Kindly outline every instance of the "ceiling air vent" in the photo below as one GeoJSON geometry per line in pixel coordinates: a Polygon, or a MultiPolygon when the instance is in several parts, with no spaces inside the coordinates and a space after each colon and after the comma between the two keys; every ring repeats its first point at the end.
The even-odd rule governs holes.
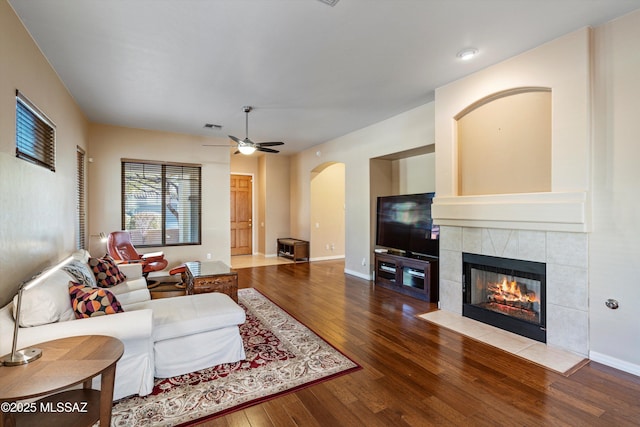
{"type": "Polygon", "coordinates": [[[204,126],[204,128],[214,129],[218,130],[222,129],[222,125],[207,123],[204,126]]]}

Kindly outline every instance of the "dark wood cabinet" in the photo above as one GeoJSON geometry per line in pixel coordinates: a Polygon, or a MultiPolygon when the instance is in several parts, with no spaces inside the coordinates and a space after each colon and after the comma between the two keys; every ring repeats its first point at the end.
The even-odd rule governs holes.
{"type": "Polygon", "coordinates": [[[185,262],[186,284],[186,294],[191,295],[205,293],[218,292],[226,294],[230,297],[237,303],[238,301],[238,273],[222,262],[218,261],[207,261],[203,262],[185,262]]]}
{"type": "Polygon", "coordinates": [[[291,259],[295,262],[304,261],[309,261],[309,242],[302,240],[290,238],[278,238],[277,241],[278,256],[285,257],[291,259]]]}
{"type": "Polygon", "coordinates": [[[425,256],[415,257],[408,257],[387,253],[378,253],[376,252],[374,256],[375,262],[375,284],[419,299],[434,303],[438,303],[438,258],[425,256]]]}

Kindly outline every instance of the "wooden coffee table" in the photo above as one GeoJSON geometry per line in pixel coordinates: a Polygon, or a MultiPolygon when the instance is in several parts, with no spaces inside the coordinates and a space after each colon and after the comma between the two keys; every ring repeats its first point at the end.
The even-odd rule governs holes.
{"type": "Polygon", "coordinates": [[[211,261],[201,262],[198,261],[194,262],[185,262],[186,284],[186,291],[187,295],[199,294],[200,293],[219,292],[227,294],[237,303],[238,301],[238,284],[237,273],[224,263],[220,261],[211,261]]]}
{"type": "Polygon", "coordinates": [[[39,426],[48,425],[81,426],[91,425],[100,420],[100,426],[110,426],[116,364],[123,354],[124,346],[120,340],[112,337],[98,335],[69,337],[46,342],[34,346],[43,350],[42,357],[26,365],[14,366],[0,366],[0,426],[39,426]],[[101,374],[101,391],[91,389],[91,379],[101,374]],[[35,402],[23,402],[22,400],[44,396],[51,395],[35,402]],[[64,390],[80,383],[84,384],[82,389],[64,390]]]}

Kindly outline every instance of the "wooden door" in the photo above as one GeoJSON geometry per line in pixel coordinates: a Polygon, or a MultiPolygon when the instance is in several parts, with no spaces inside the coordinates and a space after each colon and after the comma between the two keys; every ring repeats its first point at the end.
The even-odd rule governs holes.
{"type": "Polygon", "coordinates": [[[231,255],[248,255],[252,254],[252,177],[245,175],[231,175],[230,189],[231,221],[231,255]]]}

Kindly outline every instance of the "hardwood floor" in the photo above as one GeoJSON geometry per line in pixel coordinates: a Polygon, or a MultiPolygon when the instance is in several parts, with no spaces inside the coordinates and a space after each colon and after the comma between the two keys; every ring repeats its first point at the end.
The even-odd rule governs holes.
{"type": "Polygon", "coordinates": [[[640,378],[591,362],[567,378],[507,353],[419,319],[415,315],[436,309],[434,305],[375,287],[370,282],[343,274],[343,261],[326,261],[242,269],[238,270],[240,287],[254,287],[362,366],[361,370],[201,424],[208,427],[237,426],[458,426],[462,425],[493,426],[640,426],[640,378]]]}

